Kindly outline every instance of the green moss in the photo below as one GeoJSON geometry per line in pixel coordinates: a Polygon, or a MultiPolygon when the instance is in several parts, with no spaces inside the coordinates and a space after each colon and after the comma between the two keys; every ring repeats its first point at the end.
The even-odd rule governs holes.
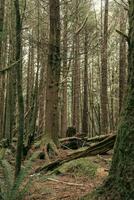
{"type": "Polygon", "coordinates": [[[68,173],[72,173],[78,176],[84,176],[92,178],[95,176],[97,171],[98,165],[89,160],[89,158],[79,158],[81,159],[74,160],[67,163],[66,163],[58,168],[55,172],[56,173],[63,173],[61,174],[68,173]]]}

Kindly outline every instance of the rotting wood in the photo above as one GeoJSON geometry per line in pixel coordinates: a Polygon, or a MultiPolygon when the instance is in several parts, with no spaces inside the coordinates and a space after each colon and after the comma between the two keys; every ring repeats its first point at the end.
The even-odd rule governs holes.
{"type": "Polygon", "coordinates": [[[93,143],[97,143],[100,142],[105,139],[111,136],[112,135],[106,135],[96,136],[92,138],[84,137],[79,137],[79,134],[76,138],[76,136],[64,138],[60,139],[61,148],[66,149],[76,149],[87,146],[87,147],[93,144],[93,143]]]}
{"type": "Polygon", "coordinates": [[[114,135],[112,135],[100,142],[90,147],[85,150],[76,152],[69,155],[63,159],[57,159],[56,161],[52,162],[47,165],[45,165],[42,167],[37,168],[35,171],[35,173],[40,173],[38,172],[44,171],[42,172],[52,171],[58,167],[65,163],[79,158],[84,157],[99,155],[103,154],[107,152],[113,148],[115,141],[116,137],[115,133],[114,135]]]}

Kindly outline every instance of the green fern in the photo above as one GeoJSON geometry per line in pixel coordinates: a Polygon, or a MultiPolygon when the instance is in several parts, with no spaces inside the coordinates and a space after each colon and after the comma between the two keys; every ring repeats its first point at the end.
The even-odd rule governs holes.
{"type": "Polygon", "coordinates": [[[2,199],[9,199],[10,193],[11,190],[14,182],[13,171],[10,164],[5,160],[0,160],[0,165],[2,169],[3,178],[0,188],[1,193],[0,191],[0,196],[2,196],[2,199]]]}
{"type": "Polygon", "coordinates": [[[33,154],[33,155],[29,161],[28,159],[26,166],[20,172],[18,176],[14,181],[14,178],[13,171],[11,166],[6,160],[2,159],[0,159],[0,166],[2,170],[3,179],[2,180],[0,186],[0,199],[3,200],[23,200],[25,196],[28,191],[31,184],[31,180],[32,178],[31,176],[25,184],[24,183],[24,182],[29,173],[30,170],[32,166],[32,160],[35,159],[36,155],[37,154],[33,154]]]}

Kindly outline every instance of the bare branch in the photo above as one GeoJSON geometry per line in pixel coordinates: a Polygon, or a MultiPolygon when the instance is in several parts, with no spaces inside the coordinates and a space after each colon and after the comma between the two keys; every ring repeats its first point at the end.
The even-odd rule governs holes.
{"type": "Polygon", "coordinates": [[[88,17],[87,15],[83,23],[80,27],[75,33],[76,35],[80,33],[80,32],[84,27],[87,21],[88,17]]]}
{"type": "Polygon", "coordinates": [[[8,71],[17,66],[15,65],[19,62],[21,61],[19,60],[15,62],[9,66],[1,70],[0,69],[0,74],[3,74],[8,71]]]}
{"type": "Polygon", "coordinates": [[[128,43],[129,39],[127,35],[119,30],[116,30],[116,32],[125,38],[128,43]]]}

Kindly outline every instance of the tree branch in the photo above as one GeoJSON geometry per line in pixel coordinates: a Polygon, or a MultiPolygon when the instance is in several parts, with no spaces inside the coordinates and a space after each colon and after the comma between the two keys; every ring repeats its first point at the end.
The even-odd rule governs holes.
{"type": "Polygon", "coordinates": [[[83,23],[80,27],[75,33],[76,35],[80,33],[80,32],[84,27],[87,21],[88,17],[87,15],[83,23]]]}
{"type": "Polygon", "coordinates": [[[0,70],[0,74],[3,74],[8,71],[17,66],[15,65],[19,62],[21,61],[19,60],[15,62],[9,66],[4,69],[0,70]]]}
{"type": "Polygon", "coordinates": [[[128,43],[129,41],[129,39],[127,35],[119,30],[116,30],[116,32],[125,38],[128,43]]]}

